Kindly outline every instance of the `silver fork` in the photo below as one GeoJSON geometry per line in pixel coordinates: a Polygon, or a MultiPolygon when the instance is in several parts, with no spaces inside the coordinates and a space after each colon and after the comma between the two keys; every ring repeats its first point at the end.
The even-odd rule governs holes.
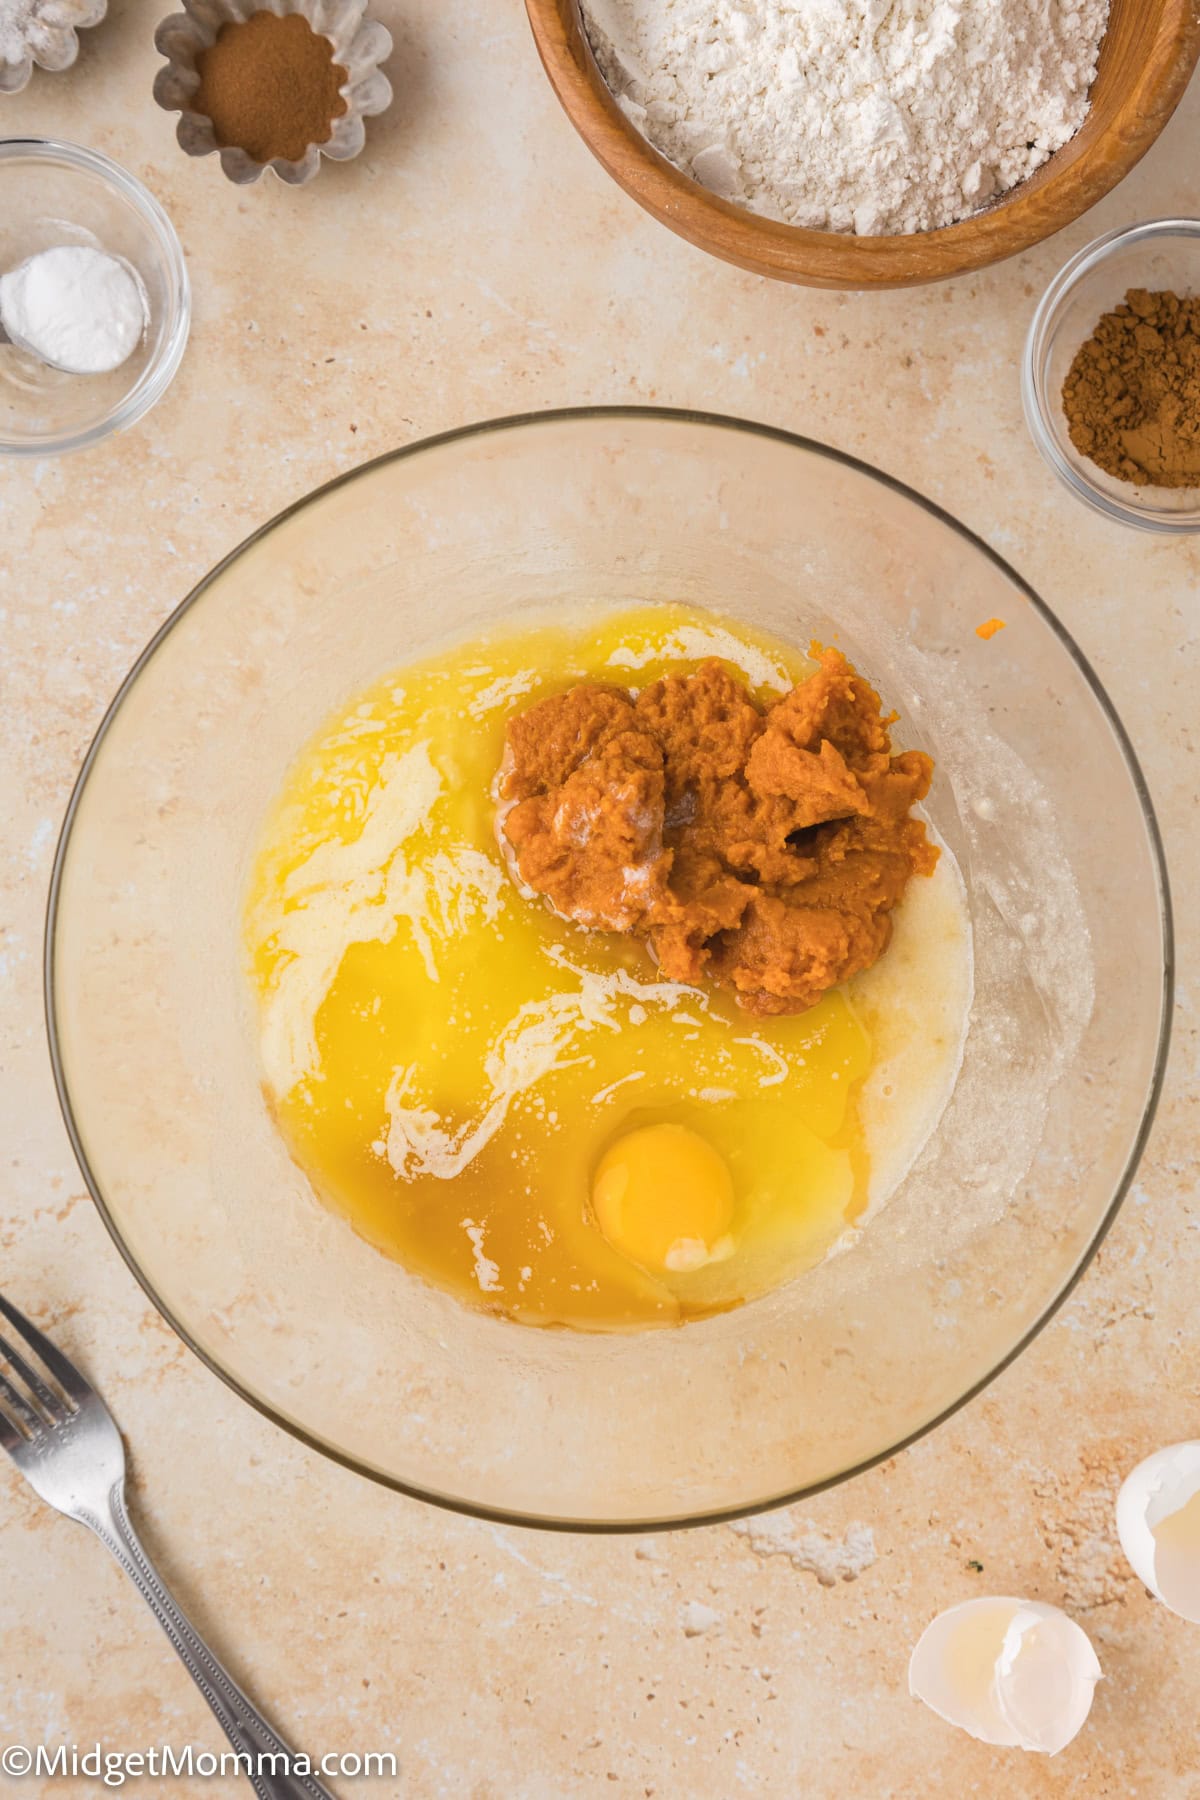
{"type": "Polygon", "coordinates": [[[72,1363],[1,1294],[0,1311],[17,1342],[0,1332],[0,1442],[41,1498],[64,1514],[86,1525],[109,1549],[142,1594],[224,1730],[260,1800],[334,1800],[315,1776],[290,1771],[295,1756],[251,1703],[170,1596],[133,1530],[126,1507],[124,1450],[120,1433],[104,1402],[72,1363]]]}

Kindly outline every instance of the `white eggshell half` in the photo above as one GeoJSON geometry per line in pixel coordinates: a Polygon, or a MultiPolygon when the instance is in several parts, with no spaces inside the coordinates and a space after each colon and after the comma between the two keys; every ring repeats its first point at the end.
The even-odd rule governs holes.
{"type": "Polygon", "coordinates": [[[1116,1511],[1117,1530],[1124,1553],[1144,1585],[1173,1612],[1193,1623],[1200,1623],[1200,1502],[1190,1505],[1200,1493],[1200,1441],[1189,1441],[1166,1447],[1150,1455],[1130,1473],[1119,1492],[1116,1511]]]}
{"type": "Polygon", "coordinates": [[[971,1600],[942,1612],[928,1627],[913,1652],[909,1668],[909,1691],[943,1718],[987,1744],[1053,1754],[1067,1746],[1086,1721],[1101,1668],[1085,1632],[1057,1608],[1012,1597],[989,1597],[971,1600]]]}
{"type": "Polygon", "coordinates": [[[1091,1642],[1081,1628],[1062,1611],[1051,1606],[1028,1601],[1010,1622],[998,1664],[996,1678],[1001,1710],[1007,1722],[1020,1733],[1022,1748],[1056,1754],[1072,1741],[1087,1720],[1102,1671],[1091,1642]]]}

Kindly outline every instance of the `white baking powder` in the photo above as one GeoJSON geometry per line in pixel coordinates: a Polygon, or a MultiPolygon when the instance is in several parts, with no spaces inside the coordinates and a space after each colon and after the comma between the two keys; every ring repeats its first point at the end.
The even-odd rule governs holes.
{"type": "Polygon", "coordinates": [[[965,217],[1030,174],[1074,135],[1084,120],[1109,0],[583,0],[584,19],[601,69],[627,115],[663,154],[717,194],[793,224],[870,235],[928,230],[965,217]]]}
{"type": "Polygon", "coordinates": [[[74,374],[108,373],[126,361],[145,334],[148,312],[145,290],[136,272],[123,259],[84,245],[62,245],[38,253],[0,277],[0,321],[13,342],[56,367],[74,374]]]}

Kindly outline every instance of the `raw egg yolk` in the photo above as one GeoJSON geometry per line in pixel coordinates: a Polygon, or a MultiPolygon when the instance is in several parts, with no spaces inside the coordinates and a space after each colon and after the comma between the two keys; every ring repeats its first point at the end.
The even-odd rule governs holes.
{"type": "Polygon", "coordinates": [[[651,1271],[685,1273],[729,1256],[734,1248],[730,1232],[734,1208],[733,1181],[724,1159],[704,1137],[684,1125],[661,1123],[633,1129],[610,1146],[597,1167],[592,1188],[593,1214],[602,1233],[614,1250],[651,1271]]]}

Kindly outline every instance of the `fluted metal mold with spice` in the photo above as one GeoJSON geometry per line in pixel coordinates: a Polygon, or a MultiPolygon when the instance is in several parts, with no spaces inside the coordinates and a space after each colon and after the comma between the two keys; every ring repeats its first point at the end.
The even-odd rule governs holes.
{"type": "Polygon", "coordinates": [[[268,168],[288,185],[304,185],[318,174],[322,156],[338,161],[354,158],[365,146],[365,118],[383,113],[392,100],[392,86],[380,67],[392,53],[392,36],[382,24],[367,18],[365,0],[261,0],[184,0],[184,11],[162,20],[155,33],[155,46],[168,61],[155,78],[153,93],[158,106],[181,114],[175,135],[186,155],[198,157],[217,153],[224,176],[239,186],[256,182],[268,168]],[[344,112],[332,120],[329,136],[324,142],[310,142],[299,159],[276,156],[261,161],[237,144],[220,144],[211,119],[194,107],[201,84],[201,63],[225,25],[242,24],[265,12],[281,18],[298,13],[331,47],[334,64],[346,70],[339,92],[347,104],[344,112]]]}

